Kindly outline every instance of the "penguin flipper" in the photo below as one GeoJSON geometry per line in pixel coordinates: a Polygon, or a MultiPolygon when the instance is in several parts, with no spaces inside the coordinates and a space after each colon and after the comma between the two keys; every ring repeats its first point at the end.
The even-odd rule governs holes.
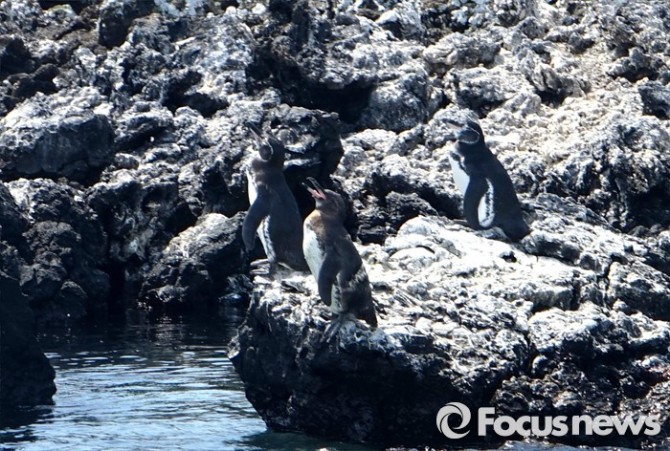
{"type": "Polygon", "coordinates": [[[464,215],[467,222],[470,227],[477,230],[482,228],[480,224],[479,215],[479,202],[486,193],[488,188],[488,184],[485,177],[481,175],[473,174],[470,178],[468,186],[464,196],[464,215]]]}
{"type": "Polygon", "coordinates": [[[347,264],[343,265],[339,268],[338,279],[342,285],[350,283],[355,274],[356,274],[361,270],[362,264],[362,260],[351,240],[347,240],[343,243],[336,243],[334,247],[341,260],[347,262],[347,264]]]}
{"type": "Polygon", "coordinates": [[[270,199],[271,195],[267,187],[261,185],[256,187],[257,191],[257,196],[254,202],[249,209],[243,223],[243,239],[246,251],[250,252],[254,249],[255,243],[255,234],[263,219],[269,215],[270,211],[270,199]]]}
{"type": "Polygon", "coordinates": [[[317,282],[319,294],[323,302],[328,306],[330,306],[332,301],[331,296],[333,284],[336,282],[338,274],[340,270],[339,258],[331,253],[328,253],[320,269],[317,282]]]}

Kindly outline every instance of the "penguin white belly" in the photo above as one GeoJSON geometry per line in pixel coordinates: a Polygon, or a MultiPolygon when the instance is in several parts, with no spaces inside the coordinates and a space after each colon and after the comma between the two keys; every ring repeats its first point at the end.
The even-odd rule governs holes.
{"type": "MultiPolygon", "coordinates": [[[[274,252],[271,246],[271,240],[269,239],[268,222],[268,218],[264,218],[261,222],[256,232],[260,239],[266,255],[271,261],[274,257],[274,252]]],[[[248,190],[249,204],[253,205],[257,198],[257,192],[253,175],[250,171],[247,171],[248,190]]]]}
{"type": "Polygon", "coordinates": [[[250,171],[246,171],[247,180],[248,188],[248,192],[249,204],[252,205],[255,201],[257,197],[257,192],[255,184],[254,178],[250,171]]]}
{"type": "Polygon", "coordinates": [[[488,186],[486,191],[483,196],[482,196],[478,205],[478,219],[481,227],[486,228],[490,227],[493,223],[495,218],[494,201],[494,188],[492,184],[488,178],[486,180],[488,186]]]}
{"type": "MultiPolygon", "coordinates": [[[[318,282],[319,277],[322,266],[325,259],[325,251],[321,246],[316,234],[310,227],[303,227],[303,252],[311,273],[318,282]]],[[[342,309],[341,302],[340,288],[337,279],[331,289],[331,303],[329,309],[335,313],[341,313],[342,309]]]]}
{"type": "Polygon", "coordinates": [[[463,196],[467,190],[469,183],[469,179],[470,179],[468,175],[461,166],[461,161],[455,158],[450,154],[449,159],[452,170],[453,178],[457,188],[462,192],[463,196]]]}
{"type": "Polygon", "coordinates": [[[310,227],[303,227],[303,252],[309,268],[313,276],[318,280],[319,273],[322,265],[325,259],[325,253],[320,245],[315,232],[310,227]]]}

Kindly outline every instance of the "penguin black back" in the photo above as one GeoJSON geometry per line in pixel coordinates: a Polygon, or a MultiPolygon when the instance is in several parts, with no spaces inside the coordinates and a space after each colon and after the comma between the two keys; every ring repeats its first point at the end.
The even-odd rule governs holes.
{"type": "Polygon", "coordinates": [[[511,240],[516,241],[527,235],[530,231],[523,218],[521,207],[512,182],[506,170],[486,145],[483,132],[479,124],[469,118],[465,125],[458,133],[456,146],[450,157],[454,178],[457,185],[464,195],[464,212],[466,220],[473,229],[480,229],[499,226],[511,240]]]}
{"type": "Polygon", "coordinates": [[[306,219],[304,223],[303,250],[310,270],[316,279],[321,300],[338,316],[337,320],[340,324],[348,315],[365,321],[374,329],[377,325],[377,321],[369,279],[361,258],[343,224],[345,217],[345,205],[340,195],[333,191],[324,189],[311,177],[309,181],[312,186],[307,188],[316,202],[316,208],[306,219]]]}
{"type": "Polygon", "coordinates": [[[258,234],[270,264],[270,272],[274,274],[277,264],[282,264],[296,270],[308,270],[302,250],[302,222],[296,201],[286,182],[283,171],[286,150],[282,142],[271,135],[262,133],[257,127],[248,124],[258,148],[258,155],[254,156],[249,166],[247,173],[250,206],[243,224],[243,238],[247,252],[253,251],[256,233],[258,234]]]}

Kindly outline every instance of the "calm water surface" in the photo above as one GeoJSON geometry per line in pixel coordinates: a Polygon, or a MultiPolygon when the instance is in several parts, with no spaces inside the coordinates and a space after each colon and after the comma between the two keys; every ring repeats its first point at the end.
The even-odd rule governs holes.
{"type": "Polygon", "coordinates": [[[237,321],[213,321],[207,324],[185,324],[167,320],[158,324],[78,331],[65,339],[43,338],[43,347],[56,371],[57,394],[54,398],[55,405],[9,414],[4,411],[0,426],[0,450],[228,450],[314,450],[325,447],[331,450],[370,450],[357,445],[328,442],[301,435],[269,432],[244,395],[242,384],[227,357],[227,344],[234,334],[237,321]]]}
{"type": "MultiPolygon", "coordinates": [[[[227,357],[227,346],[241,318],[232,316],[228,321],[212,320],[195,324],[168,320],[149,325],[100,328],[70,333],[66,338],[43,337],[43,347],[56,371],[57,392],[54,405],[9,414],[4,411],[0,423],[0,450],[38,450],[42,451],[81,450],[237,450],[313,451],[325,448],[330,451],[369,451],[374,449],[353,444],[325,441],[298,434],[277,433],[269,431],[244,396],[243,386],[227,357]]],[[[514,442],[507,444],[501,449],[519,451],[545,450],[566,451],[578,448],[514,442]]]]}

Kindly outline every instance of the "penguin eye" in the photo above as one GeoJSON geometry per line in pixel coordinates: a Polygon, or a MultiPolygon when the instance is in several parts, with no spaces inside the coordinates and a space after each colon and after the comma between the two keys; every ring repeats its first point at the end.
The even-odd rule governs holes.
{"type": "Polygon", "coordinates": [[[259,153],[264,160],[268,160],[272,157],[273,153],[273,150],[270,144],[264,143],[259,149],[259,153]]]}
{"type": "Polygon", "coordinates": [[[467,128],[469,132],[470,132],[472,137],[475,141],[479,141],[481,136],[479,132],[474,128],[470,126],[467,127],[467,128]]]}

